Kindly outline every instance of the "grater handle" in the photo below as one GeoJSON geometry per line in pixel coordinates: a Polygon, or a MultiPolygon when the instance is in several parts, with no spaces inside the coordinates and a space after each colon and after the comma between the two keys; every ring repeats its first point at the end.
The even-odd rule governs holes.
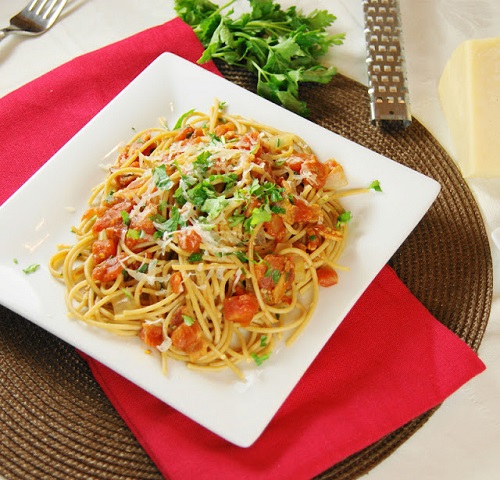
{"type": "Polygon", "coordinates": [[[364,13],[365,27],[365,38],[367,54],[366,60],[368,73],[368,91],[370,99],[370,111],[372,124],[398,123],[405,127],[411,125],[411,117],[405,58],[404,53],[399,0],[362,0],[364,13]]]}

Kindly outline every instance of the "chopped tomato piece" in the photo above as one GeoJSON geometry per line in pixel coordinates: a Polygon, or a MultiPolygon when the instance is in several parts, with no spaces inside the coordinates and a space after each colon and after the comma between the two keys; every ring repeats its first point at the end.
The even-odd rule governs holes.
{"type": "Polygon", "coordinates": [[[152,347],[156,347],[160,345],[163,341],[163,330],[162,325],[143,323],[141,329],[139,333],[139,338],[147,345],[152,347]]]}
{"type": "Polygon", "coordinates": [[[85,220],[90,218],[94,216],[100,217],[106,212],[107,208],[103,206],[98,206],[100,207],[93,207],[86,210],[82,216],[82,220],[85,220]]]}
{"type": "Polygon", "coordinates": [[[189,230],[178,233],[178,241],[179,247],[186,251],[190,253],[194,253],[200,251],[200,246],[202,239],[198,233],[193,230],[189,230]]]}
{"type": "Polygon", "coordinates": [[[294,202],[292,209],[294,214],[294,223],[315,223],[319,221],[321,214],[321,208],[318,204],[309,205],[303,200],[295,197],[294,202]]]}
{"type": "Polygon", "coordinates": [[[296,173],[300,173],[301,167],[303,162],[303,158],[302,157],[297,155],[290,158],[288,162],[288,166],[296,173]]]}
{"type": "Polygon", "coordinates": [[[94,267],[92,274],[92,278],[96,281],[100,281],[104,283],[116,280],[116,279],[124,269],[120,262],[123,261],[126,256],[125,254],[121,254],[118,256],[109,258],[94,267]]]}
{"type": "Polygon", "coordinates": [[[321,244],[322,243],[322,239],[317,229],[315,228],[307,228],[306,231],[307,250],[309,251],[313,251],[318,248],[321,244]]]}
{"type": "Polygon", "coordinates": [[[274,238],[278,242],[282,240],[285,236],[286,230],[284,222],[281,216],[276,214],[272,214],[270,221],[263,223],[263,227],[267,234],[274,238]]]}
{"type": "Polygon", "coordinates": [[[123,234],[127,227],[123,224],[106,228],[105,230],[107,238],[114,240],[117,244],[121,239],[123,234]]]}
{"type": "Polygon", "coordinates": [[[129,201],[125,200],[110,208],[105,211],[102,216],[97,219],[93,226],[93,231],[97,233],[105,229],[106,228],[118,225],[123,224],[123,220],[122,213],[124,211],[128,213],[132,210],[133,204],[129,201]]]}
{"type": "Polygon", "coordinates": [[[228,123],[224,124],[220,124],[215,127],[214,134],[218,137],[224,136],[225,135],[229,138],[233,137],[235,135],[227,135],[225,134],[231,133],[235,131],[235,125],[231,123],[228,123]]]}
{"type": "Polygon", "coordinates": [[[141,231],[142,231],[147,234],[152,235],[156,232],[156,229],[154,225],[152,220],[149,218],[141,218],[143,219],[132,218],[129,227],[134,230],[141,231]]]}
{"type": "Polygon", "coordinates": [[[195,131],[193,127],[189,125],[182,130],[174,137],[174,142],[185,140],[185,139],[190,137],[194,132],[195,131]]]}
{"type": "Polygon", "coordinates": [[[120,190],[124,188],[129,186],[131,183],[135,181],[137,177],[133,174],[123,174],[125,175],[120,175],[115,178],[116,184],[118,186],[118,190],[120,190]]]}
{"type": "Polygon", "coordinates": [[[300,174],[304,176],[306,182],[313,186],[317,188],[322,188],[325,184],[327,177],[329,173],[329,167],[325,164],[319,161],[314,154],[310,154],[303,163],[301,167],[300,174]]]}
{"type": "Polygon", "coordinates": [[[115,256],[117,252],[117,243],[112,237],[111,239],[97,240],[93,243],[92,248],[92,252],[94,259],[95,264],[98,264],[112,256],[115,256]]]}
{"type": "Polygon", "coordinates": [[[182,293],[183,289],[182,281],[183,281],[181,272],[177,271],[171,275],[170,280],[170,284],[172,288],[173,292],[177,294],[182,293]]]}
{"type": "Polygon", "coordinates": [[[250,324],[253,318],[259,309],[259,304],[255,295],[246,293],[242,295],[234,296],[224,299],[223,306],[223,313],[225,321],[230,321],[238,323],[243,326],[246,326],[250,324]]]}
{"type": "Polygon", "coordinates": [[[332,268],[328,266],[321,266],[316,270],[318,278],[319,285],[323,287],[327,287],[332,286],[338,283],[338,275],[336,271],[332,268]]]}
{"type": "MultiPolygon", "coordinates": [[[[259,133],[256,131],[252,131],[240,137],[240,139],[238,143],[239,148],[251,150],[257,143],[258,141],[259,133]]],[[[257,154],[256,155],[261,152],[255,152],[257,154]]],[[[260,146],[259,149],[260,151],[260,146]]]]}
{"type": "Polygon", "coordinates": [[[201,328],[199,324],[196,322],[191,325],[184,323],[182,323],[174,329],[171,335],[172,344],[177,348],[183,351],[189,355],[191,362],[199,358],[205,354],[207,350],[207,345],[201,328]]]}
{"type": "Polygon", "coordinates": [[[293,259],[286,255],[270,254],[264,257],[262,261],[255,265],[255,272],[259,286],[263,294],[266,301],[271,304],[278,304],[282,301],[286,291],[290,289],[295,277],[294,264],[293,259]]]}
{"type": "Polygon", "coordinates": [[[330,164],[326,164],[319,161],[315,155],[311,153],[298,153],[289,159],[288,166],[295,172],[303,176],[305,182],[319,189],[323,187],[330,172],[330,164]]]}

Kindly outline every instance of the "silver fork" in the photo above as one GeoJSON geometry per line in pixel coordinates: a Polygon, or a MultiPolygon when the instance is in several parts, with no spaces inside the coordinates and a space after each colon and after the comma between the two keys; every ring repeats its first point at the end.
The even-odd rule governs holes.
{"type": "Polygon", "coordinates": [[[28,35],[38,35],[43,33],[49,29],[56,21],[68,0],[32,0],[23,10],[10,19],[10,25],[0,30],[0,41],[4,39],[9,33],[14,33],[28,35]]]}

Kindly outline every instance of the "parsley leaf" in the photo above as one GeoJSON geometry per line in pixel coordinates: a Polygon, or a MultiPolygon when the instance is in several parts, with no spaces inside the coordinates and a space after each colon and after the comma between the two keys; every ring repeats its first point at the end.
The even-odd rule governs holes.
{"type": "Polygon", "coordinates": [[[163,163],[162,165],[158,166],[153,169],[153,177],[156,187],[161,190],[169,190],[173,184],[172,180],[170,178],[166,172],[166,167],[163,163]]]}
{"type": "Polygon", "coordinates": [[[342,225],[347,223],[351,220],[352,216],[351,212],[350,211],[346,211],[344,212],[338,216],[337,221],[336,227],[338,228],[342,225]]]}
{"type": "Polygon", "coordinates": [[[183,313],[182,318],[184,322],[187,326],[191,326],[195,323],[195,319],[190,316],[184,314],[183,313]]]}
{"type": "Polygon", "coordinates": [[[379,180],[374,180],[369,186],[368,188],[378,192],[382,192],[382,188],[381,188],[379,180]]]}
{"type": "Polygon", "coordinates": [[[204,252],[202,251],[198,252],[196,252],[191,254],[188,258],[188,260],[190,263],[194,263],[202,261],[204,252]]]}
{"type": "Polygon", "coordinates": [[[227,10],[236,0],[232,0],[220,7],[208,0],[175,0],[175,10],[182,19],[191,26],[206,49],[197,63],[204,63],[212,59],[218,59],[232,65],[244,68],[257,75],[257,93],[262,96],[295,112],[305,116],[309,113],[306,103],[299,99],[299,85],[305,82],[328,83],[336,73],[335,67],[326,67],[318,60],[329,51],[330,47],[343,44],[345,34],[330,35],[326,29],[336,20],[335,16],[325,10],[315,10],[307,16],[294,7],[282,10],[280,5],[272,0],[249,0],[250,12],[246,12],[235,18],[233,9],[227,10]]]}
{"type": "Polygon", "coordinates": [[[22,270],[25,274],[30,274],[36,272],[40,266],[39,264],[32,264],[22,270]]]}
{"type": "Polygon", "coordinates": [[[209,198],[205,200],[200,210],[208,214],[208,219],[212,220],[218,217],[219,215],[225,208],[230,202],[222,195],[215,198],[209,198]]]}
{"type": "Polygon", "coordinates": [[[179,207],[173,206],[170,213],[170,218],[162,222],[158,221],[161,217],[159,216],[155,217],[155,221],[157,221],[157,232],[155,232],[154,238],[162,237],[166,233],[171,233],[177,231],[181,227],[186,225],[186,220],[182,219],[178,208],[179,207]]]}
{"type": "Polygon", "coordinates": [[[252,353],[251,355],[257,365],[258,366],[262,365],[262,363],[270,358],[270,353],[259,355],[255,353],[252,353]]]}
{"type": "Polygon", "coordinates": [[[272,217],[271,211],[267,205],[253,209],[251,215],[248,220],[249,220],[249,224],[250,228],[254,227],[262,223],[270,221],[272,217]]]}

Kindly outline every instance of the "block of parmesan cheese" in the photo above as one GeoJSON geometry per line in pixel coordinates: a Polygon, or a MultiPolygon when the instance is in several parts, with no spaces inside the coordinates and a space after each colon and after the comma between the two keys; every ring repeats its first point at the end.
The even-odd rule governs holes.
{"type": "Polygon", "coordinates": [[[449,129],[456,161],[464,177],[487,177],[500,176],[500,37],[494,38],[469,40],[463,43],[454,51],[445,68],[439,83],[439,95],[442,107],[449,129]]]}

